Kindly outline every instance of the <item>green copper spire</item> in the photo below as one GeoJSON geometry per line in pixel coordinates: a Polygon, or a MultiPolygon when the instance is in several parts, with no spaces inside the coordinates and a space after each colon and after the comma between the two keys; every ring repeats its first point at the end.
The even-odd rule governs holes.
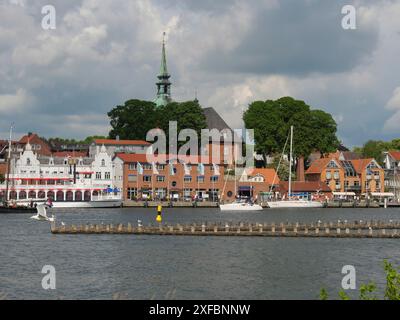
{"type": "Polygon", "coordinates": [[[167,64],[166,56],[165,43],[165,31],[163,34],[162,51],[162,55],[160,71],[160,77],[161,75],[163,76],[168,75],[167,64]]]}
{"type": "Polygon", "coordinates": [[[167,105],[168,103],[172,101],[171,96],[171,82],[169,81],[170,75],[168,74],[166,54],[165,43],[165,32],[163,33],[162,52],[160,72],[158,76],[159,81],[156,83],[157,89],[157,96],[155,100],[154,101],[158,107],[167,105]]]}

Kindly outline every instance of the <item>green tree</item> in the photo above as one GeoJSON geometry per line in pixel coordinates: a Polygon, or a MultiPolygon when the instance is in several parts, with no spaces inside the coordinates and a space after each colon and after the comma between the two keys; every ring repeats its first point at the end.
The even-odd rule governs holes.
{"type": "Polygon", "coordinates": [[[157,116],[159,125],[161,129],[163,129],[168,138],[169,121],[177,121],[178,134],[182,129],[194,129],[198,134],[199,139],[200,137],[201,129],[207,128],[206,119],[204,115],[203,110],[199,103],[195,101],[189,101],[185,102],[172,102],[165,106],[161,106],[157,111],[157,116]]]}
{"type": "Polygon", "coordinates": [[[154,128],[158,127],[156,106],[153,102],[137,100],[127,100],[124,105],[117,106],[107,113],[110,119],[110,124],[112,128],[109,134],[110,138],[114,139],[118,136],[122,139],[145,139],[148,131],[154,128]]]}
{"type": "Polygon", "coordinates": [[[268,154],[277,153],[281,153],[285,144],[291,126],[294,126],[294,155],[297,157],[307,157],[315,150],[325,153],[335,151],[339,145],[339,141],[336,136],[337,126],[331,115],[321,110],[311,110],[310,106],[303,101],[294,99],[290,97],[284,97],[277,100],[258,101],[251,103],[243,115],[243,119],[247,129],[254,129],[254,135],[256,146],[255,148],[257,152],[263,155],[265,159],[268,154]]]}
{"type": "Polygon", "coordinates": [[[379,162],[381,164],[383,164],[384,156],[384,151],[391,149],[390,143],[389,143],[382,141],[369,140],[363,145],[362,152],[362,156],[366,158],[373,158],[379,162]]]}

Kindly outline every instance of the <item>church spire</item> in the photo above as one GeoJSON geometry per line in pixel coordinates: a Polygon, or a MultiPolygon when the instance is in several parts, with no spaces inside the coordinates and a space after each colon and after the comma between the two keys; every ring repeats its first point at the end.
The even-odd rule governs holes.
{"type": "Polygon", "coordinates": [[[165,43],[165,32],[163,33],[162,50],[162,55],[161,60],[160,73],[158,76],[158,82],[156,83],[157,89],[157,96],[154,101],[158,107],[167,105],[168,103],[172,101],[171,96],[171,82],[169,81],[170,75],[168,74],[166,54],[165,43]]]}

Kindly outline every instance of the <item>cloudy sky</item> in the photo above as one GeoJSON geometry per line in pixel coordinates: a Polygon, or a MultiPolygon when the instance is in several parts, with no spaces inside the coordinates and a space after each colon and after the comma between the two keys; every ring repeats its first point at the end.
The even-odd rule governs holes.
{"type": "Polygon", "coordinates": [[[95,134],[107,134],[109,129],[107,111],[130,98],[154,100],[156,76],[159,70],[162,32],[167,31],[167,59],[173,83],[173,98],[178,101],[193,99],[196,89],[202,107],[214,107],[233,128],[241,128],[241,114],[250,101],[272,99],[288,95],[304,100],[314,108],[319,108],[332,113],[338,123],[340,139],[348,146],[358,145],[369,139],[385,139],[400,138],[400,1],[282,0],[202,0],[153,0],[0,0],[0,138],[6,137],[10,123],[15,122],[17,137],[30,130],[46,137],[57,136],[80,138],[95,134]],[[357,30],[343,30],[341,22],[343,15],[340,10],[347,4],[354,5],[357,10],[357,30]],[[56,9],[56,30],[42,29],[42,7],[50,2],[56,9]]]}

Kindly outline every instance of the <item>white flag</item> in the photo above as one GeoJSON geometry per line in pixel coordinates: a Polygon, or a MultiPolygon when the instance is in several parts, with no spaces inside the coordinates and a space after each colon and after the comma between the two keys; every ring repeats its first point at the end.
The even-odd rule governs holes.
{"type": "Polygon", "coordinates": [[[159,172],[155,163],[153,161],[152,165],[153,173],[154,175],[158,175],[159,173],[159,172]]]}
{"type": "Polygon", "coordinates": [[[219,167],[217,164],[213,164],[214,175],[217,176],[221,175],[220,174],[219,167]]]}
{"type": "Polygon", "coordinates": [[[189,175],[191,174],[191,170],[187,164],[185,163],[183,164],[184,168],[184,171],[185,175],[189,175]]]}

